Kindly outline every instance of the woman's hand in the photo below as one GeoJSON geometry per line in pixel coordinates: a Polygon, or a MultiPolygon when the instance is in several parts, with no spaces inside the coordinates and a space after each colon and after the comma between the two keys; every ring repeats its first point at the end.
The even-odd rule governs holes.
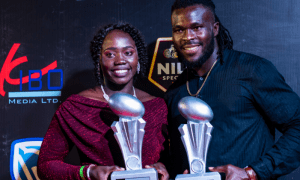
{"type": "Polygon", "coordinates": [[[122,171],[126,169],[122,168],[118,167],[120,166],[91,166],[90,169],[90,173],[89,171],[90,177],[93,180],[107,180],[109,175],[114,171],[122,171]]]}
{"type": "Polygon", "coordinates": [[[145,167],[146,169],[151,168],[155,168],[158,173],[159,179],[160,180],[167,180],[169,179],[169,175],[166,168],[162,163],[158,162],[159,163],[155,163],[151,165],[146,165],[145,167]]]}
{"type": "Polygon", "coordinates": [[[249,178],[245,170],[236,166],[229,164],[228,165],[213,167],[209,167],[209,170],[213,172],[218,172],[227,174],[226,175],[226,180],[248,180],[249,178]]]}

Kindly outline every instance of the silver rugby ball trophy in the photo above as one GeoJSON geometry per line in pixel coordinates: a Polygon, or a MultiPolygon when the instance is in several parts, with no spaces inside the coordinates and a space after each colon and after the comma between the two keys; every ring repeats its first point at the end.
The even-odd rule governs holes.
{"type": "Polygon", "coordinates": [[[213,113],[209,105],[203,101],[195,97],[188,96],[183,98],[179,101],[178,106],[179,111],[183,117],[187,119],[187,124],[181,124],[178,128],[181,134],[181,139],[185,148],[188,158],[189,166],[189,170],[190,174],[180,174],[176,176],[175,180],[221,180],[221,175],[217,172],[206,172],[206,161],[207,153],[209,145],[211,138],[211,133],[213,126],[209,123],[213,118],[213,113]]]}
{"type": "Polygon", "coordinates": [[[116,171],[111,174],[111,180],[123,179],[142,180],[157,180],[158,178],[157,172],[154,168],[146,169],[142,169],[142,146],[144,134],[145,133],[144,129],[146,122],[142,118],[145,112],[145,108],[139,99],[129,94],[123,93],[115,93],[110,97],[108,102],[110,107],[115,114],[119,116],[119,121],[114,121],[111,126],[114,132],[114,135],[118,143],[123,155],[126,171],[116,171]]]}

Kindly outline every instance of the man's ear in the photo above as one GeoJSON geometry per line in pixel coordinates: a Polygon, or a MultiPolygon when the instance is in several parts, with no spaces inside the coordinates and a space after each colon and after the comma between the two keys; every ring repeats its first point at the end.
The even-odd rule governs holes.
{"type": "Polygon", "coordinates": [[[215,22],[213,26],[213,30],[214,36],[215,38],[219,33],[219,22],[215,22]]]}

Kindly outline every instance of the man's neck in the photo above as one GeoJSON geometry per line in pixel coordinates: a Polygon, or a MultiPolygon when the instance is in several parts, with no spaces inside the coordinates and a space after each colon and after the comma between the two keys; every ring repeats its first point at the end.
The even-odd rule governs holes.
{"type": "Polygon", "coordinates": [[[218,48],[219,47],[215,47],[215,48],[212,54],[206,62],[199,68],[194,69],[197,73],[199,76],[203,76],[204,75],[210,70],[214,63],[217,59],[218,55],[217,56],[218,48]]]}

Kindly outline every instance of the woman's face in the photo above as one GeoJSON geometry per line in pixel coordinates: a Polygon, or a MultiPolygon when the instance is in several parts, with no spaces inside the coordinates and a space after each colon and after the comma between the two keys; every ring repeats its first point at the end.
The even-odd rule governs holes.
{"type": "Polygon", "coordinates": [[[102,47],[101,57],[102,57],[100,61],[104,77],[106,82],[110,81],[111,82],[118,85],[124,85],[128,83],[133,81],[133,78],[137,70],[138,58],[138,54],[136,46],[134,41],[129,34],[124,32],[120,30],[113,30],[108,33],[104,40],[102,47]]]}

